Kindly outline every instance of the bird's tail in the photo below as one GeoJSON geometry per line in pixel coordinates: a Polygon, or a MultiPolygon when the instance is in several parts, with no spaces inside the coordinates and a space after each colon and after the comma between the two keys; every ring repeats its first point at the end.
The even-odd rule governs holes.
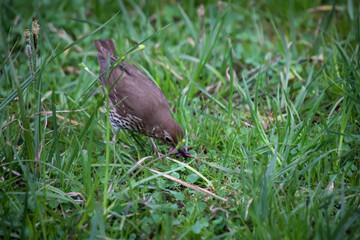
{"type": "Polygon", "coordinates": [[[100,68],[100,79],[99,79],[102,84],[104,84],[107,78],[108,77],[104,75],[105,70],[106,72],[108,61],[109,56],[110,58],[110,65],[114,64],[115,62],[119,57],[116,50],[114,42],[110,39],[106,39],[104,40],[94,40],[94,44],[98,51],[98,55],[97,55],[100,68]]]}
{"type": "Polygon", "coordinates": [[[98,51],[98,54],[101,54],[106,60],[109,54],[113,57],[117,59],[119,57],[116,50],[114,42],[110,39],[107,39],[103,40],[94,40],[94,44],[98,51]]]}

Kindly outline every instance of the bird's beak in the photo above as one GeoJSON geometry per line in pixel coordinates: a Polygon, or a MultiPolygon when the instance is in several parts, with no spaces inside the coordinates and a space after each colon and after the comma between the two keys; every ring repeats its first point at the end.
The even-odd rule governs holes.
{"type": "Polygon", "coordinates": [[[177,157],[179,155],[185,158],[185,159],[188,158],[194,158],[194,156],[192,156],[185,148],[182,148],[178,149],[177,157]]]}
{"type": "Polygon", "coordinates": [[[169,151],[167,152],[171,154],[176,154],[177,157],[184,157],[185,159],[188,158],[193,158],[195,157],[191,155],[185,148],[181,148],[176,151],[173,150],[176,148],[172,147],[171,147],[169,151]]]}

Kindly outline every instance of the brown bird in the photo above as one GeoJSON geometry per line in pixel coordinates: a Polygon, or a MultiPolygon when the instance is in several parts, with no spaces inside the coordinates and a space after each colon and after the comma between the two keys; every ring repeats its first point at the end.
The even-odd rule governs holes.
{"type": "MultiPolygon", "coordinates": [[[[175,148],[184,135],[182,127],[174,120],[170,112],[170,107],[168,101],[159,87],[135,67],[124,61],[119,63],[111,69],[110,67],[119,60],[119,58],[113,41],[109,39],[103,40],[95,40],[94,44],[98,51],[98,60],[100,67],[100,83],[105,87],[110,89],[109,96],[109,118],[112,126],[116,133],[119,128],[130,130],[144,135],[158,139],[171,146],[169,153],[175,148]],[[106,73],[111,75],[106,76],[106,73]]],[[[185,157],[192,157],[184,148],[180,148],[177,153],[185,157]]]]}

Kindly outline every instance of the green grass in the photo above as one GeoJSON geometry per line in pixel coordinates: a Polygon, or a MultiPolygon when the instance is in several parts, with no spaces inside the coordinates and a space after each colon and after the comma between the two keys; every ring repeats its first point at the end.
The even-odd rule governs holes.
{"type": "MultiPolygon", "coordinates": [[[[76,0],[72,1],[1,1],[0,6],[1,45],[0,93],[0,237],[6,239],[60,239],[71,238],[148,239],[356,239],[360,238],[360,111],[359,30],[360,6],[357,1],[267,1],[223,1],[220,9],[216,0],[204,3],[204,15],[199,14],[198,1],[185,1],[178,5],[173,1],[115,1],[108,3],[98,0],[91,2],[76,0]],[[110,142],[112,134],[98,82],[85,70],[84,65],[97,75],[99,70],[93,39],[110,38],[115,40],[119,52],[160,86],[170,103],[174,117],[184,129],[186,145],[202,164],[198,166],[190,159],[185,164],[168,159],[156,161],[148,138],[130,132],[120,131],[115,144],[110,142]],[[31,76],[23,31],[31,26],[34,15],[40,24],[38,48],[33,56],[35,76],[31,76]],[[140,42],[147,47],[142,51],[136,49],[140,42]],[[171,176],[187,182],[187,187],[171,176]],[[210,191],[217,196],[204,193],[201,189],[210,191]],[[143,168],[135,166],[141,159],[143,168]]],[[[159,150],[164,154],[169,148],[157,141],[159,150]]]]}

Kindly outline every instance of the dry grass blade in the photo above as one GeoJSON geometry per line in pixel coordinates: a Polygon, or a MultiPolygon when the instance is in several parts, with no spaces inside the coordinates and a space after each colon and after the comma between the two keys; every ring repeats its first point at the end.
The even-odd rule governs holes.
{"type": "Polygon", "coordinates": [[[171,69],[169,65],[168,64],[166,65],[162,62],[152,59],[152,60],[154,63],[163,67],[170,71],[174,76],[175,77],[180,80],[182,81],[183,79],[183,77],[179,75],[179,74],[174,71],[176,70],[171,69]]]}
{"type": "Polygon", "coordinates": [[[204,179],[210,188],[211,186],[212,190],[214,188],[213,184],[198,171],[193,168],[187,164],[186,164],[175,159],[173,159],[169,157],[167,158],[174,162],[187,168],[196,174],[203,179],[204,179]]]}
{"type": "MultiPolygon", "coordinates": [[[[333,6],[331,5],[322,5],[324,6],[320,6],[308,9],[309,14],[310,13],[319,12],[327,12],[332,10],[333,6]]],[[[336,11],[341,11],[339,12],[345,11],[345,8],[340,6],[334,6],[334,7],[336,11]]]]}
{"type": "MultiPolygon", "coordinates": [[[[74,120],[73,120],[65,119],[65,117],[62,116],[58,114],[56,114],[56,117],[62,120],[64,120],[68,122],[70,122],[74,125],[79,125],[80,123],[74,120]]],[[[55,112],[57,113],[66,113],[77,112],[84,111],[87,109],[80,109],[76,110],[61,110],[55,112]]],[[[3,131],[7,128],[13,123],[17,121],[18,121],[18,119],[14,119],[9,122],[3,125],[2,127],[2,131],[3,131]]],[[[41,111],[43,112],[36,113],[37,116],[38,115],[44,115],[44,116],[48,115],[52,115],[52,111],[41,111]]],[[[33,118],[35,115],[35,114],[32,114],[31,116],[30,114],[30,118],[33,118]]]]}
{"type": "MultiPolygon", "coordinates": [[[[226,202],[228,200],[226,199],[221,197],[205,189],[204,189],[192,184],[190,184],[182,180],[172,176],[165,174],[161,176],[163,176],[168,179],[178,183],[186,187],[196,191],[202,193],[206,195],[208,195],[226,202]]],[[[156,170],[150,169],[149,169],[150,171],[155,173],[157,174],[161,174],[163,173],[156,170]]]]}

